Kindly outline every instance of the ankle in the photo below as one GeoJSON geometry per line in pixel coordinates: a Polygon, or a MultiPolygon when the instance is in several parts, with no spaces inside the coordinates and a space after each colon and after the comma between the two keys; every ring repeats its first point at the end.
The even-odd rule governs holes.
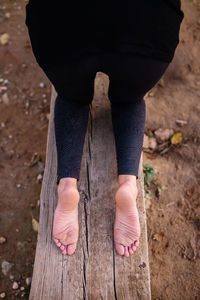
{"type": "Polygon", "coordinates": [[[74,187],[77,188],[77,179],[72,177],[63,177],[65,178],[61,178],[59,182],[58,187],[57,187],[59,192],[63,191],[70,188],[70,187],[74,187]]]}
{"type": "Polygon", "coordinates": [[[60,189],[58,189],[58,208],[60,208],[62,210],[73,210],[77,208],[80,199],[80,195],[78,190],[76,186],[70,185],[66,185],[68,186],[65,186],[60,189]]]}
{"type": "Polygon", "coordinates": [[[137,187],[136,180],[136,176],[134,175],[118,175],[118,182],[119,186],[125,183],[127,183],[133,186],[133,187],[137,187]]]}

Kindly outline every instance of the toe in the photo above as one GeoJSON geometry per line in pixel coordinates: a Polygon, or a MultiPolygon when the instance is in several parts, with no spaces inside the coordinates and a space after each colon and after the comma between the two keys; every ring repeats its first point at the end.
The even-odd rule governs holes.
{"type": "Polygon", "coordinates": [[[65,246],[63,251],[62,252],[65,256],[67,253],[67,246],[65,246]]]}
{"type": "Polygon", "coordinates": [[[59,241],[57,244],[58,248],[59,247],[62,245],[59,241]]]}
{"type": "Polygon", "coordinates": [[[135,240],[134,245],[137,247],[139,244],[139,240],[135,240]]]}
{"type": "Polygon", "coordinates": [[[76,248],[76,244],[78,243],[74,243],[69,245],[68,246],[68,252],[67,250],[69,256],[70,255],[71,255],[75,252],[76,248]]]}
{"type": "Polygon", "coordinates": [[[118,254],[120,255],[124,255],[124,246],[118,243],[115,243],[115,247],[118,254]]]}
{"type": "Polygon", "coordinates": [[[134,252],[130,247],[129,253],[132,255],[134,252]]]}
{"type": "Polygon", "coordinates": [[[135,251],[137,247],[133,245],[132,248],[133,251],[135,251]]]}
{"type": "Polygon", "coordinates": [[[60,247],[61,250],[64,250],[65,248],[66,247],[62,244],[60,247]]]}
{"type": "Polygon", "coordinates": [[[129,256],[128,247],[129,246],[125,246],[124,249],[125,249],[124,252],[124,256],[128,257],[129,256]]]}
{"type": "Polygon", "coordinates": [[[134,251],[132,250],[131,246],[128,246],[128,248],[129,254],[133,254],[134,251]]]}

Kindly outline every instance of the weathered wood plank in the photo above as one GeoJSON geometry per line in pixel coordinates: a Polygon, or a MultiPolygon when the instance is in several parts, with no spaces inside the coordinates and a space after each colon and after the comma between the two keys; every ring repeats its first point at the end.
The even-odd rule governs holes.
{"type": "Polygon", "coordinates": [[[56,207],[57,199],[56,173],[57,167],[55,137],[53,115],[56,93],[52,85],[52,91],[49,126],[48,130],[46,163],[40,198],[40,214],[38,238],[30,295],[29,299],[55,300],[68,299],[76,300],[83,299],[94,300],[99,299],[108,300],[151,299],[146,223],[142,166],[142,155],[140,161],[139,178],[137,182],[139,191],[138,199],[137,199],[139,211],[141,230],[140,244],[136,252],[128,257],[121,257],[115,252],[113,238],[113,229],[115,205],[114,196],[117,186],[117,168],[115,156],[115,146],[111,120],[110,104],[104,89],[109,80],[106,75],[98,71],[95,81],[95,89],[94,98],[90,107],[90,116],[85,141],[81,167],[80,179],[78,183],[78,188],[81,195],[79,205],[79,239],[76,251],[73,256],[63,256],[52,240],[53,213],[56,207]]]}

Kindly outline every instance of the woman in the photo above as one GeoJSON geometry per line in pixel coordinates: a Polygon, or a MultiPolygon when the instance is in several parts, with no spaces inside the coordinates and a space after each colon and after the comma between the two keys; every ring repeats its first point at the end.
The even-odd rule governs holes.
{"type": "Polygon", "coordinates": [[[58,195],[58,203],[54,214],[53,233],[53,240],[61,250],[63,254],[72,255],[75,251],[77,245],[79,229],[78,220],[78,204],[80,196],[77,188],[84,142],[88,122],[89,106],[92,101],[96,72],[101,71],[109,75],[110,82],[108,95],[111,103],[112,120],[116,146],[119,185],[115,196],[116,204],[114,232],[115,247],[118,254],[128,256],[134,252],[139,244],[140,228],[136,199],[138,193],[136,183],[143,141],[146,114],[144,96],[160,79],[172,60],[179,41],[180,26],[184,16],[181,6],[180,0],[146,0],[140,1],[126,0],[110,1],[102,0],[101,2],[94,0],[66,3],[61,1],[55,7],[55,2],[48,0],[30,0],[26,7],[26,23],[30,38],[33,52],[38,63],[56,89],[57,93],[55,104],[54,116],[58,166],[57,173],[58,195]]]}

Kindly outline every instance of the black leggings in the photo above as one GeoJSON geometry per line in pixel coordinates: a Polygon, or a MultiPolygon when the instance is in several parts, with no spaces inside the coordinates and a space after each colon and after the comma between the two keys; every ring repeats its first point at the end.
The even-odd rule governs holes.
{"type": "Polygon", "coordinates": [[[68,177],[79,178],[80,169],[85,136],[88,124],[89,110],[89,105],[92,101],[94,92],[94,80],[97,72],[102,71],[108,75],[110,81],[108,93],[108,97],[111,103],[111,108],[112,120],[116,149],[118,171],[118,175],[123,174],[135,175],[138,179],[138,171],[143,142],[146,114],[146,110],[144,98],[145,94],[157,83],[164,73],[167,68],[169,63],[142,56],[130,54],[120,54],[106,53],[92,54],[93,53],[70,59],[67,65],[59,65],[48,70],[44,70],[46,74],[54,86],[58,94],[55,103],[54,117],[58,167],[57,172],[57,185],[61,178],[68,177]]]}

